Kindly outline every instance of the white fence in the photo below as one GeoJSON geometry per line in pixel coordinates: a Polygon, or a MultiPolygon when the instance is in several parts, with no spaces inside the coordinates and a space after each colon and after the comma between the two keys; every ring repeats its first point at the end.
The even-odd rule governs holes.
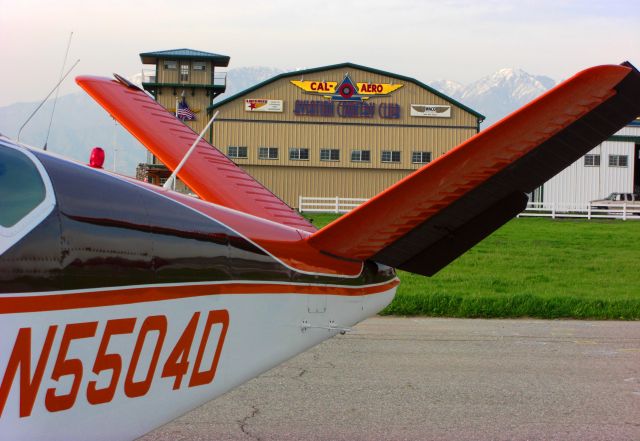
{"type": "MultiPolygon", "coordinates": [[[[588,204],[584,206],[576,206],[575,204],[545,203],[530,202],[527,207],[518,217],[537,217],[564,218],[607,219],[640,220],[640,206],[623,204],[615,205],[611,205],[605,209],[597,209],[588,204]]],[[[300,196],[298,208],[300,212],[346,213],[368,200],[361,198],[315,197],[306,197],[300,196]]]]}
{"type": "Polygon", "coordinates": [[[364,198],[349,198],[329,197],[306,197],[300,196],[298,208],[300,212],[314,212],[337,213],[346,213],[350,211],[368,200],[364,198]]]}
{"type": "Polygon", "coordinates": [[[618,204],[612,204],[605,208],[595,208],[589,204],[582,206],[577,206],[574,204],[567,204],[547,202],[543,203],[529,202],[526,209],[517,217],[540,217],[561,218],[611,219],[634,220],[640,220],[640,206],[636,205],[618,204]]]}

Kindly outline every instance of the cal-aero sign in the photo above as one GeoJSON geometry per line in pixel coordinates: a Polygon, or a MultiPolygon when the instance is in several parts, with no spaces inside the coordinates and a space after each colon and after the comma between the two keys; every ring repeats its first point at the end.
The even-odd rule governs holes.
{"type": "Polygon", "coordinates": [[[245,105],[244,110],[250,112],[283,112],[283,100],[256,99],[245,99],[244,101],[245,105]]]}
{"type": "Polygon", "coordinates": [[[299,116],[313,116],[332,117],[336,115],[342,118],[374,118],[376,115],[383,119],[400,119],[400,105],[393,103],[383,103],[378,106],[374,103],[367,101],[371,98],[387,96],[404,85],[400,84],[378,83],[354,83],[347,72],[342,82],[328,81],[298,80],[290,81],[293,85],[303,90],[306,94],[315,95],[326,99],[323,100],[296,100],[293,112],[299,116]]]}
{"type": "Polygon", "coordinates": [[[443,105],[419,104],[411,104],[410,113],[411,116],[422,117],[430,117],[447,118],[451,117],[451,106],[443,105]]]}
{"type": "Polygon", "coordinates": [[[348,72],[342,82],[330,81],[296,80],[291,81],[292,84],[309,94],[321,96],[332,101],[364,101],[374,97],[387,96],[404,85],[400,84],[353,82],[348,72]]]}

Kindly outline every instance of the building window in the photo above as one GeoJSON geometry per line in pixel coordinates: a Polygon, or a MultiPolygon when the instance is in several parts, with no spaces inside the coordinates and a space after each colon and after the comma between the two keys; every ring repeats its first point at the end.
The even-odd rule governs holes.
{"type": "Polygon", "coordinates": [[[185,82],[189,81],[189,65],[187,64],[181,64],[180,69],[180,81],[184,81],[185,82]]]}
{"type": "Polygon", "coordinates": [[[431,162],[431,152],[421,151],[416,151],[412,152],[412,163],[418,163],[422,164],[431,162]]]}
{"type": "Polygon", "coordinates": [[[400,163],[400,151],[382,151],[381,161],[384,162],[400,163]]]}
{"type": "Polygon", "coordinates": [[[166,60],[163,62],[164,68],[164,69],[168,69],[172,70],[177,69],[177,61],[166,60]]]}
{"type": "Polygon", "coordinates": [[[278,159],[278,148],[272,147],[260,147],[259,150],[259,159],[263,159],[276,160],[278,159]]]}
{"type": "Polygon", "coordinates": [[[339,161],[340,157],[339,150],[337,149],[321,149],[320,154],[320,160],[323,161],[339,161]]]}
{"type": "Polygon", "coordinates": [[[351,161],[354,162],[369,162],[370,160],[370,151],[368,150],[353,150],[351,153],[351,161]]]}
{"type": "Polygon", "coordinates": [[[627,167],[628,165],[628,156],[626,155],[609,155],[609,166],[612,167],[627,167]]]}
{"type": "Polygon", "coordinates": [[[164,186],[165,183],[167,182],[168,178],[159,178],[159,185],[164,186]]]}
{"type": "Polygon", "coordinates": [[[204,62],[193,62],[193,70],[196,71],[205,71],[206,69],[206,63],[204,62]]]}
{"type": "Polygon", "coordinates": [[[289,159],[292,160],[308,160],[309,158],[309,149],[307,148],[290,148],[289,151],[289,159]]]}
{"type": "Polygon", "coordinates": [[[587,167],[599,167],[600,165],[600,155],[598,154],[588,154],[584,156],[584,166],[587,167]]]}
{"type": "Polygon", "coordinates": [[[227,152],[228,150],[228,155],[226,155],[230,158],[248,158],[248,151],[246,146],[229,146],[227,152]]]}

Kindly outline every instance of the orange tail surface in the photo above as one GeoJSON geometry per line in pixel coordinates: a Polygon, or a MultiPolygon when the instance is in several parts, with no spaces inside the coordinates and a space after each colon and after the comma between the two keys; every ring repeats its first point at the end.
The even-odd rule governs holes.
{"type": "Polygon", "coordinates": [[[359,207],[309,237],[308,243],[322,252],[350,259],[372,259],[397,268],[424,275],[432,275],[523,210],[528,202],[527,194],[545,182],[624,126],[640,114],[640,73],[629,64],[593,67],[581,72],[436,160],[413,173],[359,207]]]}

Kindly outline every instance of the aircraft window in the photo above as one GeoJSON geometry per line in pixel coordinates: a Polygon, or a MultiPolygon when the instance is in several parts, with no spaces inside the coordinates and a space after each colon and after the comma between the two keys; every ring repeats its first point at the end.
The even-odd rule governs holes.
{"type": "Polygon", "coordinates": [[[34,163],[24,154],[16,150],[0,146],[0,226],[10,228],[26,216],[45,199],[46,192],[44,183],[34,163]]]}

